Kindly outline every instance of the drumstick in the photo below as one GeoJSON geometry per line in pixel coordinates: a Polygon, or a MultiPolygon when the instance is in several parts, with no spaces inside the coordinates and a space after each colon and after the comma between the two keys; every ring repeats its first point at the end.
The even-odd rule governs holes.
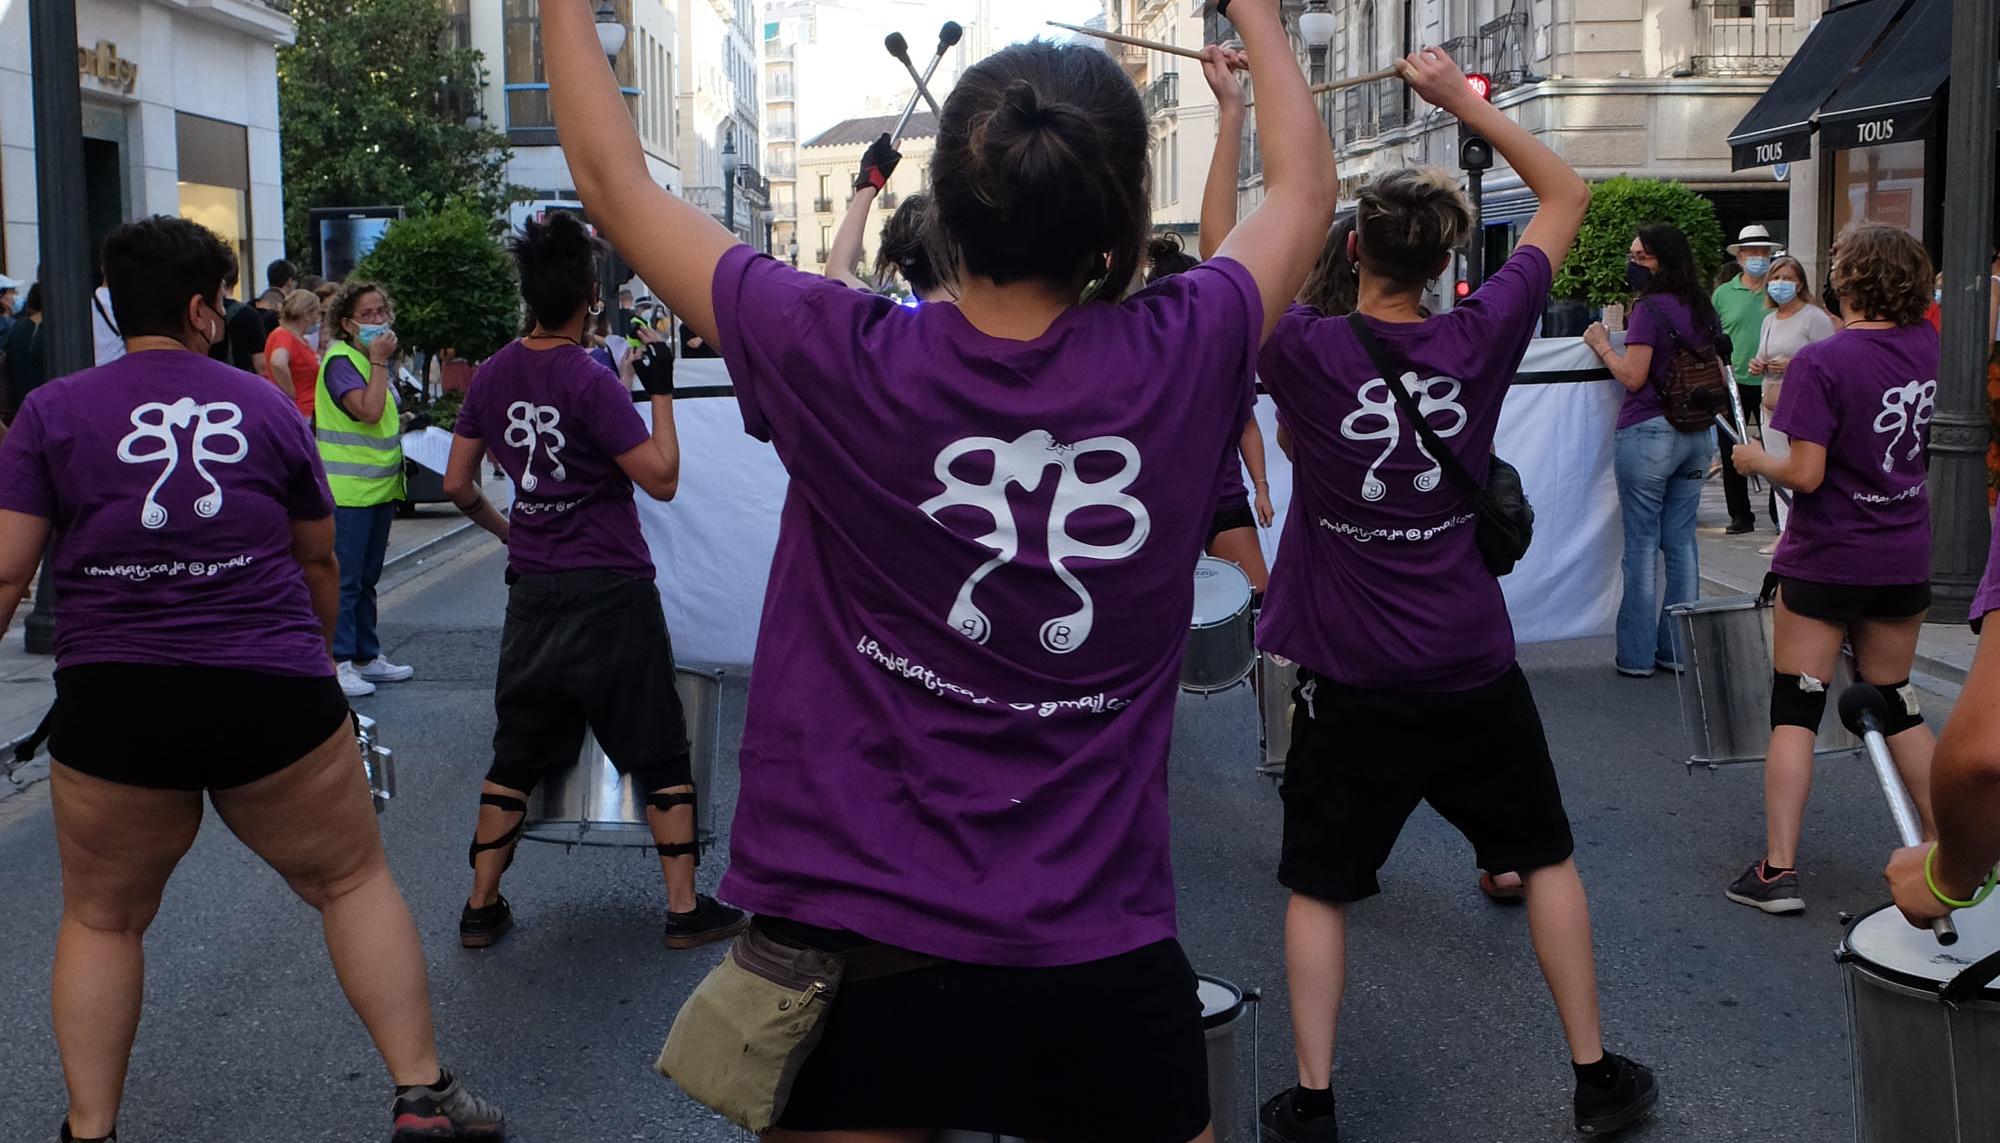
{"type": "MultiPolygon", "coordinates": [[[[1050,20],[1046,24],[1114,42],[1135,46],[1197,60],[1204,58],[1200,51],[1162,42],[1050,20]]],[[[1396,77],[1398,73],[1394,66],[1364,75],[1312,85],[1308,91],[1315,95],[1328,93],[1396,77]]]]}

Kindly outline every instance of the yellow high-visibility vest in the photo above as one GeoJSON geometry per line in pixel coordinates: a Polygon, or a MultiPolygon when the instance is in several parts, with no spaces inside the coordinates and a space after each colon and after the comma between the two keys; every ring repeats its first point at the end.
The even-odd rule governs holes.
{"type": "Polygon", "coordinates": [[[367,355],[347,341],[336,339],[329,344],[322,357],[315,398],[315,440],[337,507],[370,507],[403,499],[405,487],[399,413],[393,384],[389,386],[383,414],[370,424],[355,420],[330,394],[327,383],[328,368],[335,360],[346,359],[366,380],[372,367],[367,355]]]}

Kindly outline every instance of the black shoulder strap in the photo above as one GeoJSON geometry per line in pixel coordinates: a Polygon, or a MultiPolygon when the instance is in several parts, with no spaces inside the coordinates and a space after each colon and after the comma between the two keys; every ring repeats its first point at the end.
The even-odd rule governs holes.
{"type": "Polygon", "coordinates": [[[92,303],[97,312],[104,320],[107,326],[115,336],[122,338],[122,334],[118,326],[102,302],[93,291],[92,298],[92,303]]]}
{"type": "Polygon", "coordinates": [[[1400,378],[1401,371],[1375,338],[1361,313],[1350,313],[1347,322],[1381,376],[1403,414],[1410,421],[1432,457],[1444,470],[1448,477],[1468,496],[1475,497],[1483,490],[1429,425],[1415,397],[1405,391],[1400,378]]]}
{"type": "Polygon", "coordinates": [[[1693,353],[1692,349],[1680,335],[1674,322],[1658,308],[1650,297],[1642,297],[1639,301],[1652,315],[1654,320],[1667,332],[1672,343],[1676,349],[1685,349],[1693,353]]]}

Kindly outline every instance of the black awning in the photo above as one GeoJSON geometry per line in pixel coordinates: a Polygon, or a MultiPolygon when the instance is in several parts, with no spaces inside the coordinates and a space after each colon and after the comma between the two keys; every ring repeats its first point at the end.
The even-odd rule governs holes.
{"type": "Polygon", "coordinates": [[[1952,28],[1952,0],[1915,0],[1882,41],[1881,46],[1819,112],[1818,124],[1824,147],[1831,149],[1850,149],[1925,138],[1935,114],[1937,94],[1949,78],[1952,28]]]}
{"type": "Polygon", "coordinates": [[[1733,170],[1799,161],[1811,156],[1812,117],[1869,52],[1907,0],[1860,0],[1826,12],[1783,70],[1729,137],[1733,170]]]}

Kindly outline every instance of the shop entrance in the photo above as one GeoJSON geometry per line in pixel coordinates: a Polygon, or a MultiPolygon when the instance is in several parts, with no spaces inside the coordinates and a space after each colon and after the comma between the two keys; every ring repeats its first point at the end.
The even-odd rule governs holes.
{"type": "Polygon", "coordinates": [[[98,106],[86,102],[83,109],[83,158],[84,210],[88,235],[89,268],[96,271],[103,240],[128,217],[128,173],[126,120],[122,109],[98,106]]]}

